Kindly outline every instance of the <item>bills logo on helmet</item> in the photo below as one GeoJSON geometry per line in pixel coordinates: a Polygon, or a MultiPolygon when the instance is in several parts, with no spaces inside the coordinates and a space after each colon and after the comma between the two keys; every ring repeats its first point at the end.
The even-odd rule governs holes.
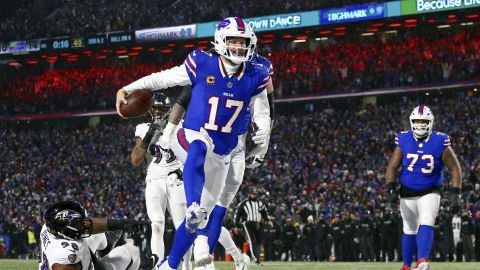
{"type": "Polygon", "coordinates": [[[219,30],[226,27],[231,23],[230,20],[226,19],[224,20],[219,23],[218,22],[217,29],[219,30]]]}

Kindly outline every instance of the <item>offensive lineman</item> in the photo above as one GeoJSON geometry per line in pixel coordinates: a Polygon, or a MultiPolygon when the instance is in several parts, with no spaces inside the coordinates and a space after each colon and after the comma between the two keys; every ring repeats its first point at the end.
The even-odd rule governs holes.
{"type": "MultiPolygon", "coordinates": [[[[171,104],[170,98],[161,93],[155,93],[155,101],[150,112],[152,119],[151,123],[143,123],[136,126],[135,137],[135,145],[131,153],[131,161],[134,166],[139,166],[146,158],[149,163],[146,178],[145,196],[147,213],[150,220],[152,229],[151,246],[152,253],[157,258],[153,258],[154,262],[164,259],[165,250],[163,237],[165,229],[165,211],[168,209],[173,221],[175,229],[179,227],[185,217],[186,207],[186,202],[182,179],[182,163],[170,152],[162,152],[159,145],[159,139],[163,131],[171,104]]],[[[192,270],[192,265],[190,259],[190,251],[185,254],[182,266],[182,270],[192,270]]]]}
{"type": "Polygon", "coordinates": [[[131,230],[148,223],[140,221],[125,219],[87,218],[85,208],[75,201],[61,201],[49,207],[45,213],[44,218],[46,222],[43,226],[40,234],[41,242],[41,260],[39,263],[39,270],[83,270],[92,269],[92,265],[97,270],[114,270],[139,269],[140,263],[140,255],[139,248],[131,244],[127,244],[116,247],[103,257],[98,260],[94,254],[96,251],[106,248],[107,242],[104,232],[108,231],[123,230],[131,230]]]}
{"type": "MultiPolygon", "coordinates": [[[[126,103],[125,94],[138,89],[163,89],[171,86],[193,84],[192,98],[184,124],[177,134],[181,142],[181,149],[174,150],[178,158],[185,160],[184,175],[184,182],[188,208],[184,226],[180,226],[176,233],[171,253],[167,262],[156,266],[160,269],[176,269],[183,255],[193,242],[202,247],[202,251],[194,255],[197,265],[205,265],[211,262],[208,243],[209,226],[208,219],[224,188],[232,151],[238,143],[238,133],[240,126],[238,119],[243,119],[248,107],[252,114],[252,118],[258,128],[253,139],[263,146],[262,151],[266,151],[270,129],[269,106],[265,88],[271,78],[265,66],[246,61],[251,58],[255,48],[256,37],[252,29],[239,18],[227,18],[218,24],[215,33],[215,53],[211,53],[195,50],[189,54],[183,65],[145,77],[117,91],[117,113],[121,102],[126,103]]],[[[176,128],[172,125],[167,125],[165,132],[171,134],[167,130],[176,128]]],[[[167,143],[163,147],[170,148],[167,143]]],[[[217,227],[212,230],[221,230],[217,227]]]]}
{"type": "Polygon", "coordinates": [[[402,243],[403,265],[401,270],[409,270],[411,265],[416,246],[418,246],[418,261],[414,269],[423,270],[429,270],[429,265],[427,261],[433,241],[434,233],[433,228],[438,211],[444,182],[443,165],[447,166],[452,176],[452,184],[450,202],[456,207],[459,203],[459,199],[462,177],[461,167],[453,150],[450,145],[450,139],[448,135],[437,131],[433,131],[434,115],[427,106],[421,105],[413,110],[410,116],[411,130],[398,133],[395,139],[396,147],[386,169],[386,186],[392,202],[398,201],[398,195],[396,190],[395,175],[398,168],[402,166],[400,178],[401,187],[400,192],[400,208],[403,221],[403,236],[402,243]]]}

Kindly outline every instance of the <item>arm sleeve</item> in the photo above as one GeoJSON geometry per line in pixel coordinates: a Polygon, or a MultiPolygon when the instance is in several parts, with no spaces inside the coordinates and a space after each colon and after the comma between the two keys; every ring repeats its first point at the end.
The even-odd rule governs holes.
{"type": "Polygon", "coordinates": [[[252,121],[260,128],[258,129],[263,129],[270,130],[270,110],[266,90],[263,90],[262,92],[256,95],[251,98],[249,106],[252,117],[252,121]]]}
{"type": "Polygon", "coordinates": [[[443,142],[444,147],[447,148],[448,146],[452,146],[451,145],[450,137],[449,136],[445,134],[445,136],[443,142]]]}
{"type": "Polygon", "coordinates": [[[182,65],[146,76],[122,88],[129,93],[141,89],[147,89],[152,90],[164,89],[176,86],[183,86],[187,85],[192,84],[192,82],[183,63],[182,65]]]}
{"type": "Polygon", "coordinates": [[[181,92],[177,98],[175,103],[176,103],[181,106],[184,110],[187,110],[188,107],[191,99],[192,93],[192,88],[190,87],[184,87],[181,92]]]}
{"type": "Polygon", "coordinates": [[[270,115],[271,120],[273,121],[275,116],[274,98],[274,93],[273,92],[269,94],[267,94],[267,96],[269,105],[270,115]]]}
{"type": "Polygon", "coordinates": [[[396,134],[395,139],[395,145],[399,146],[399,136],[400,135],[396,134]]]}
{"type": "Polygon", "coordinates": [[[145,123],[144,123],[136,126],[135,133],[135,137],[138,137],[142,139],[143,140],[149,128],[149,125],[145,123]]]}

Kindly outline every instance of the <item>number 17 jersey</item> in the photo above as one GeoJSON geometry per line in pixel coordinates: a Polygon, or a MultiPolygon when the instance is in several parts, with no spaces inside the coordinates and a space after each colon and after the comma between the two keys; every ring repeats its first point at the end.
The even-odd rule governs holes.
{"type": "Polygon", "coordinates": [[[419,140],[415,138],[412,131],[405,131],[397,134],[395,140],[395,144],[399,146],[402,152],[402,168],[400,178],[400,183],[408,188],[419,191],[440,186],[442,187],[444,180],[442,156],[445,150],[450,144],[450,140],[448,135],[434,130],[426,140],[419,140]]]}

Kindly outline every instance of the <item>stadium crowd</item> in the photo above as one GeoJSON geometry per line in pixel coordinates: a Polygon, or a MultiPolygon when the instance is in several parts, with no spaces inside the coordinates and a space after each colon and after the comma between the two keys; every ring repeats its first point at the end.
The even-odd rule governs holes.
{"type": "Polygon", "coordinates": [[[373,2],[366,0],[357,1],[349,0],[334,1],[330,0],[321,1],[309,0],[286,0],[279,6],[275,0],[253,1],[229,1],[215,0],[205,1],[183,0],[161,0],[153,1],[143,0],[133,1],[123,0],[119,1],[107,0],[98,1],[94,0],[57,0],[53,1],[41,0],[25,0],[2,4],[4,7],[0,9],[2,20],[0,24],[0,42],[18,40],[63,36],[83,36],[93,34],[118,31],[132,31],[145,28],[175,26],[203,22],[217,21],[233,15],[244,18],[292,12],[307,11],[328,7],[336,7],[373,2]]]}
{"type": "MultiPolygon", "coordinates": [[[[280,42],[274,47],[264,47],[264,55],[271,59],[275,72],[274,79],[277,98],[311,94],[355,92],[384,88],[438,84],[456,81],[472,80],[480,75],[480,39],[473,30],[469,32],[463,31],[435,32],[426,37],[424,32],[419,32],[415,35],[405,35],[382,42],[381,38],[370,40],[352,41],[346,40],[337,42],[333,40],[327,44],[316,43],[317,47],[309,50],[306,46],[285,49],[289,42],[280,42]]],[[[114,107],[113,93],[122,86],[127,84],[142,76],[182,63],[184,55],[163,57],[157,63],[150,54],[144,62],[118,65],[104,63],[100,65],[91,64],[86,67],[76,67],[32,72],[28,67],[17,70],[10,69],[0,80],[0,114],[38,113],[84,111],[114,107]]]]}
{"type": "MultiPolygon", "coordinates": [[[[266,161],[261,167],[247,173],[234,205],[246,197],[254,187],[262,191],[259,199],[267,204],[273,226],[263,228],[263,242],[265,260],[287,259],[298,260],[387,260],[399,259],[401,225],[398,209],[387,201],[383,183],[386,163],[393,150],[395,132],[409,128],[408,115],[418,101],[408,97],[379,99],[377,105],[360,105],[361,100],[299,104],[290,106],[286,109],[280,106],[266,161]]],[[[31,122],[2,122],[0,130],[0,228],[0,248],[4,248],[3,256],[16,257],[33,252],[37,244],[42,211],[51,202],[62,199],[72,199],[84,202],[91,216],[102,214],[118,217],[145,218],[144,191],[145,167],[136,169],[130,165],[129,153],[133,145],[134,123],[103,117],[103,121],[97,125],[90,125],[69,119],[65,120],[31,122]]],[[[480,260],[480,117],[480,98],[478,94],[470,95],[460,91],[454,94],[439,95],[427,101],[435,115],[435,129],[448,133],[464,170],[463,199],[463,212],[453,212],[446,200],[442,200],[436,236],[439,244],[431,254],[438,259],[458,259],[473,260],[472,249],[476,248],[476,259],[480,260]],[[456,235],[452,227],[452,214],[460,214],[469,225],[459,231],[460,235],[456,235]],[[456,244],[459,253],[454,256],[456,244]],[[458,245],[458,237],[464,240],[458,245]]],[[[241,231],[233,225],[231,209],[226,222],[239,246],[245,241],[241,231]]]]}

